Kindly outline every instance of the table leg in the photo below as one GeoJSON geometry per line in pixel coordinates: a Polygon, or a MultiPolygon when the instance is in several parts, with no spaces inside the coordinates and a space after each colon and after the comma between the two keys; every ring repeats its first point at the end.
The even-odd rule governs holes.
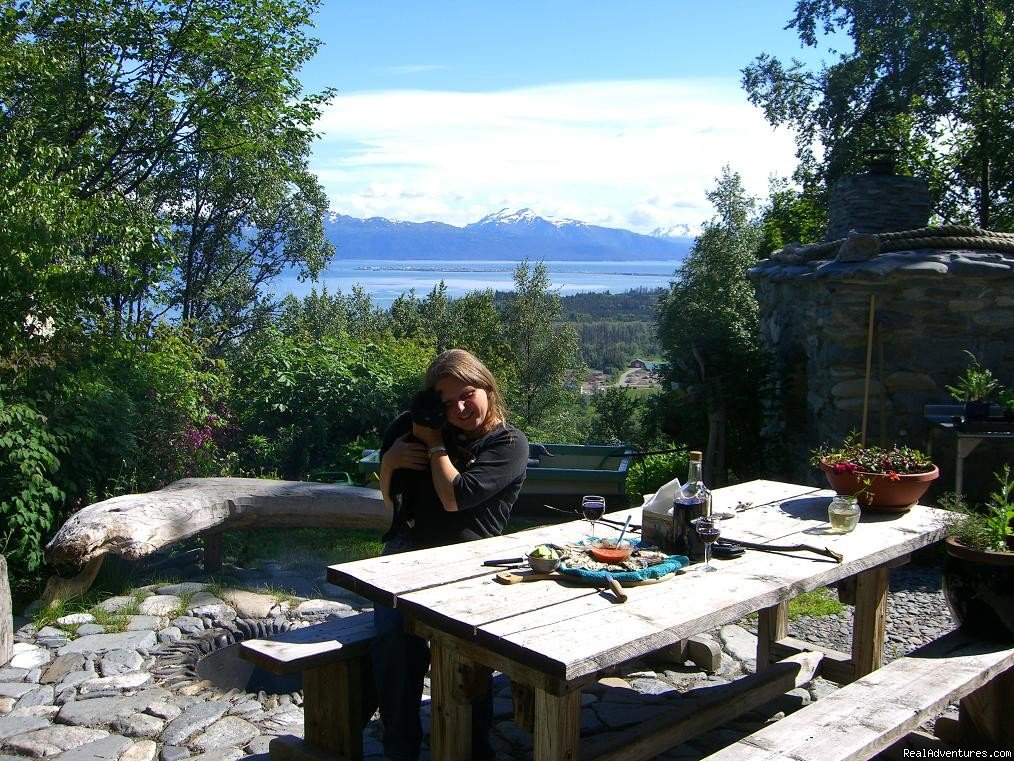
{"type": "Polygon", "coordinates": [[[459,674],[472,668],[471,662],[460,656],[454,648],[440,637],[434,637],[431,641],[431,721],[430,744],[432,758],[444,761],[469,761],[471,755],[472,715],[471,702],[459,687],[459,674]]]}
{"type": "Polygon", "coordinates": [[[561,696],[549,694],[544,690],[535,688],[535,707],[534,748],[533,761],[578,761],[580,750],[580,729],[581,691],[577,689],[561,696]]]}
{"type": "Polygon", "coordinates": [[[982,437],[967,437],[958,435],[956,446],[955,490],[958,495],[963,495],[963,465],[964,461],[978,446],[982,442],[982,437]]]}
{"type": "Polygon", "coordinates": [[[784,601],[758,611],[758,638],[756,664],[756,671],[760,671],[780,659],[772,651],[772,645],[788,636],[788,602],[784,601]]]}
{"type": "Polygon", "coordinates": [[[858,679],[878,669],[882,665],[888,585],[890,571],[888,565],[881,565],[856,575],[855,604],[852,650],[852,661],[854,672],[854,679],[858,679]]]}

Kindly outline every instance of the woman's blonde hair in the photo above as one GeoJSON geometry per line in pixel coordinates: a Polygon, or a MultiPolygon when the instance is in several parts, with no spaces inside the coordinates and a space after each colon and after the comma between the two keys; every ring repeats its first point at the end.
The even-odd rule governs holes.
{"type": "Polygon", "coordinates": [[[438,381],[446,377],[452,377],[463,383],[485,390],[489,401],[489,413],[485,427],[487,431],[497,424],[507,422],[507,409],[495,377],[484,363],[468,351],[461,349],[451,349],[441,353],[430,363],[425,376],[425,387],[434,389],[438,381]]]}

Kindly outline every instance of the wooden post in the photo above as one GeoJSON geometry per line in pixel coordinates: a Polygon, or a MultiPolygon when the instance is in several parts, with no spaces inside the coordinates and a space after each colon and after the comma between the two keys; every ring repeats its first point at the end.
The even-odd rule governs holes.
{"type": "Polygon", "coordinates": [[[562,696],[552,695],[542,689],[535,689],[535,723],[533,757],[534,761],[578,761],[580,753],[580,710],[581,690],[576,689],[562,696]]]}
{"type": "Polygon", "coordinates": [[[472,707],[461,690],[459,678],[461,668],[474,665],[456,651],[452,644],[441,637],[434,637],[431,641],[431,729],[430,744],[432,757],[444,761],[467,761],[471,754],[471,737],[472,707]]]}
{"type": "Polygon", "coordinates": [[[778,660],[773,651],[774,644],[788,635],[788,602],[784,601],[758,611],[758,641],[756,663],[756,670],[760,672],[778,660]]]}
{"type": "Polygon", "coordinates": [[[8,578],[7,563],[4,556],[0,554],[0,667],[5,666],[13,656],[13,620],[12,597],[8,578]]]}
{"type": "Polygon", "coordinates": [[[886,564],[864,571],[856,576],[855,616],[853,626],[852,658],[854,670],[854,679],[858,679],[880,668],[882,664],[885,629],[887,596],[890,570],[886,564]]]}
{"type": "Polygon", "coordinates": [[[872,355],[875,320],[876,299],[875,294],[871,294],[869,302],[868,332],[867,339],[866,364],[865,370],[860,445],[866,446],[870,387],[872,367],[872,355]]]}
{"type": "Polygon", "coordinates": [[[1010,718],[1014,709],[1014,669],[1010,669],[976,690],[961,700],[959,706],[958,731],[958,744],[967,747],[1009,748],[1014,746],[1014,726],[1010,718]]]}

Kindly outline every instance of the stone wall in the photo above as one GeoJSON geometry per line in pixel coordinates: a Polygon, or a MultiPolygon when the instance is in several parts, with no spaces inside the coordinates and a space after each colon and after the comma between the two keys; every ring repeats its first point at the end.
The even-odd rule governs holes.
{"type": "MultiPolygon", "coordinates": [[[[764,411],[767,452],[776,454],[772,469],[797,482],[819,483],[819,473],[807,464],[811,450],[821,442],[836,442],[852,430],[861,430],[871,296],[875,307],[867,437],[869,443],[901,443],[926,448],[930,427],[922,414],[927,403],[953,403],[945,389],[966,369],[969,350],[1007,386],[1014,385],[1014,254],[992,250],[928,249],[882,253],[864,261],[840,261],[835,257],[805,261],[805,257],[765,260],[750,271],[760,305],[761,337],[774,361],[764,411]]],[[[966,483],[970,497],[976,490],[976,467],[985,471],[984,485],[998,461],[1013,461],[1009,447],[977,466],[978,453],[966,460],[966,483]]],[[[934,459],[942,470],[941,485],[953,488],[953,452],[937,440],[934,459]]]]}

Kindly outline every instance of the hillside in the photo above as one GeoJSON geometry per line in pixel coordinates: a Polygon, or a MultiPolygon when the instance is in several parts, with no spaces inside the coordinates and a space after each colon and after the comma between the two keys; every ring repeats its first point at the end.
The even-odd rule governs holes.
{"type": "Polygon", "coordinates": [[[402,222],[380,218],[360,219],[333,212],[324,219],[325,233],[342,258],[392,261],[406,259],[512,260],[601,261],[646,260],[674,261],[683,259],[693,244],[693,238],[663,234],[645,235],[625,230],[591,225],[575,220],[540,217],[529,209],[514,211],[503,209],[463,228],[437,222],[402,222]]]}

